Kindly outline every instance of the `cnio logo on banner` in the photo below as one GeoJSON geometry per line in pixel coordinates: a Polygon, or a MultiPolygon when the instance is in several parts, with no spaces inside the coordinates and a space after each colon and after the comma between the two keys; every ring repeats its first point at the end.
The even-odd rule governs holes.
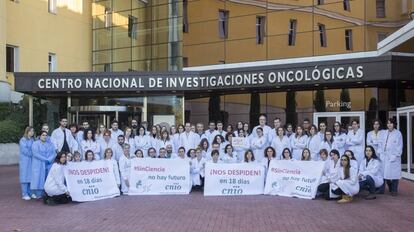
{"type": "Polygon", "coordinates": [[[81,77],[77,76],[48,77],[41,77],[36,80],[36,87],[32,90],[64,90],[68,91],[75,90],[81,91],[90,90],[163,90],[167,91],[180,90],[194,90],[206,88],[212,89],[217,88],[262,87],[290,84],[298,84],[312,82],[318,83],[322,82],[360,79],[364,77],[364,68],[361,64],[360,66],[346,66],[323,68],[315,67],[304,69],[272,71],[251,72],[211,75],[202,76],[200,75],[192,75],[180,76],[179,73],[175,76],[170,75],[150,76],[146,74],[142,76],[135,76],[131,73],[126,75],[117,76],[117,73],[113,73],[113,76],[89,76],[81,77]]]}

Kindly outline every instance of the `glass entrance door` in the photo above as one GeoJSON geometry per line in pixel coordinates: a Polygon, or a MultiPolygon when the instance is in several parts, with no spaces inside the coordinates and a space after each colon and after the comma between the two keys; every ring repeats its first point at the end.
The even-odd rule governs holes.
{"type": "Polygon", "coordinates": [[[75,123],[79,125],[84,121],[88,121],[92,129],[93,128],[98,128],[100,124],[102,124],[109,128],[112,121],[116,119],[119,123],[119,128],[123,129],[125,127],[129,125],[132,119],[136,119],[140,124],[141,118],[141,108],[136,108],[138,107],[131,108],[124,106],[75,106],[70,108],[71,116],[71,122],[75,123]]]}
{"type": "Polygon", "coordinates": [[[351,121],[355,119],[359,121],[360,125],[360,129],[361,128],[365,130],[365,112],[361,111],[351,111],[349,112],[322,112],[314,113],[313,117],[313,121],[315,125],[319,125],[319,123],[323,121],[327,123],[327,128],[332,130],[333,128],[333,124],[337,121],[342,123],[343,129],[348,129],[348,127],[351,123],[351,121]]]}
{"type": "Polygon", "coordinates": [[[403,139],[403,150],[401,158],[402,166],[402,176],[411,180],[414,180],[414,152],[413,154],[414,146],[413,140],[414,136],[414,128],[412,124],[414,120],[414,106],[408,106],[406,107],[402,107],[397,109],[396,115],[397,121],[397,128],[401,131],[403,139]]]}

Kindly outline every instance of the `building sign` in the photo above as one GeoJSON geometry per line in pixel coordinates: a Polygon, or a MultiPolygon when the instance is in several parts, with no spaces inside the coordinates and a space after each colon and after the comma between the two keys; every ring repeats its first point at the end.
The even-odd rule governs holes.
{"type": "Polygon", "coordinates": [[[16,91],[25,92],[90,92],[111,91],[115,92],[160,91],[186,91],[252,88],[267,88],[297,85],[354,82],[370,80],[380,80],[391,79],[391,70],[388,61],[362,62],[353,60],[341,64],[337,61],[300,64],[252,67],[202,71],[168,72],[114,72],[110,73],[102,72],[70,73],[15,73],[15,85],[16,91]]]}

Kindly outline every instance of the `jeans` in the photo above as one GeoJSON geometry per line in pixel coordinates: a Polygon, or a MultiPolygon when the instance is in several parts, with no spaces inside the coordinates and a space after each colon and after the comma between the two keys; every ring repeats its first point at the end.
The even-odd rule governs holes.
{"type": "Polygon", "coordinates": [[[361,189],[367,188],[368,189],[370,194],[374,194],[375,192],[375,182],[372,177],[368,175],[365,180],[359,182],[360,188],[361,189]]]}
{"type": "MultiPolygon", "coordinates": [[[[399,179],[387,180],[389,179],[384,179],[385,183],[387,184],[388,188],[391,193],[393,192],[397,193],[395,192],[398,192],[398,189],[399,179]]],[[[384,187],[385,189],[385,184],[384,187]]]]}
{"type": "Polygon", "coordinates": [[[23,198],[25,196],[30,196],[30,183],[21,183],[21,188],[23,198]]]}

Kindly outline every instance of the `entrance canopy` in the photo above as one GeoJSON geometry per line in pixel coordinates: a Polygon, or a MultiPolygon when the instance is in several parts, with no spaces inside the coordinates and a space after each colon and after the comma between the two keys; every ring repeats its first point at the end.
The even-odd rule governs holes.
{"type": "Polygon", "coordinates": [[[394,80],[411,80],[414,73],[414,68],[412,64],[414,57],[403,55],[396,55],[374,56],[370,53],[344,55],[345,59],[335,59],[338,55],[313,58],[306,58],[303,63],[289,59],[293,62],[275,62],[267,61],[269,65],[242,66],[219,69],[211,69],[176,72],[91,72],[15,73],[15,90],[33,95],[60,95],[101,93],[110,94],[131,94],[142,93],[153,94],[166,93],[173,94],[177,92],[193,92],[233,90],[289,88],[301,88],[319,86],[332,86],[351,87],[358,83],[364,83],[394,80]]]}

